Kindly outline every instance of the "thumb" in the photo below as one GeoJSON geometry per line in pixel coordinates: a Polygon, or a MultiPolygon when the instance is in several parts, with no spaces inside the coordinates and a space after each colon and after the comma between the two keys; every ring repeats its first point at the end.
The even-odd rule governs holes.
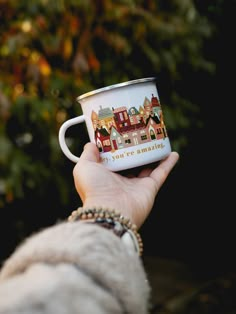
{"type": "Polygon", "coordinates": [[[160,187],[161,187],[167,178],[169,174],[179,159],[179,155],[177,152],[173,151],[174,152],[171,152],[169,156],[160,162],[159,166],[155,169],[153,171],[150,175],[151,178],[154,179],[158,191],[160,187]]]}
{"type": "Polygon", "coordinates": [[[99,152],[97,146],[93,143],[87,143],[84,147],[83,153],[82,153],[80,158],[84,160],[92,161],[97,162],[99,162],[100,158],[99,152]]]}

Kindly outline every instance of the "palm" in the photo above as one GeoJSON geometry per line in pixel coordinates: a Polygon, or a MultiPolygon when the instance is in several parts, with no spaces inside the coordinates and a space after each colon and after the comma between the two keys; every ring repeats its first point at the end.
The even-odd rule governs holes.
{"type": "Polygon", "coordinates": [[[123,215],[128,217],[139,226],[142,224],[152,208],[157,192],[165,180],[169,172],[177,160],[177,154],[173,153],[172,162],[167,163],[163,163],[153,170],[149,169],[145,169],[136,177],[126,177],[114,172],[112,172],[96,161],[99,156],[94,155],[94,148],[90,143],[86,153],[84,152],[74,170],[75,185],[85,207],[103,206],[119,210],[123,215]],[[86,155],[87,153],[92,155],[86,155]]]}

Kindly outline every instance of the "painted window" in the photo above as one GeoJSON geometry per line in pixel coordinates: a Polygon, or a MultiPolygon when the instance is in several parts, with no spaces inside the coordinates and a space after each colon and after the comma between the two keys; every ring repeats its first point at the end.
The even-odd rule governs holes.
{"type": "Polygon", "coordinates": [[[108,139],[103,141],[104,146],[110,146],[110,140],[108,139]]]}
{"type": "Polygon", "coordinates": [[[121,112],[119,113],[120,121],[122,121],[124,120],[123,114],[121,112]]]}

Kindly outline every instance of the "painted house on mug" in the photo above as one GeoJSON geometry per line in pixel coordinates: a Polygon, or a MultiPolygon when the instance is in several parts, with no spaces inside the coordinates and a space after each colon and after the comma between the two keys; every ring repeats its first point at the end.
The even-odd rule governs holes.
{"type": "Polygon", "coordinates": [[[113,151],[127,147],[136,145],[167,137],[167,134],[163,119],[161,108],[158,98],[152,95],[151,102],[146,96],[142,107],[141,105],[138,111],[137,108],[133,106],[128,109],[124,106],[114,109],[100,107],[98,113],[92,111],[91,118],[95,133],[95,141],[100,152],[104,152],[113,151]]]}

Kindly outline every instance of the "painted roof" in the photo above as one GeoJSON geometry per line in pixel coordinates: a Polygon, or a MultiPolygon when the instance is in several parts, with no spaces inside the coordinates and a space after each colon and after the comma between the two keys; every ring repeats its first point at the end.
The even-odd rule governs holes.
{"type": "Polygon", "coordinates": [[[98,113],[98,117],[99,119],[110,118],[114,116],[112,110],[108,107],[106,108],[100,108],[98,113]]]}

